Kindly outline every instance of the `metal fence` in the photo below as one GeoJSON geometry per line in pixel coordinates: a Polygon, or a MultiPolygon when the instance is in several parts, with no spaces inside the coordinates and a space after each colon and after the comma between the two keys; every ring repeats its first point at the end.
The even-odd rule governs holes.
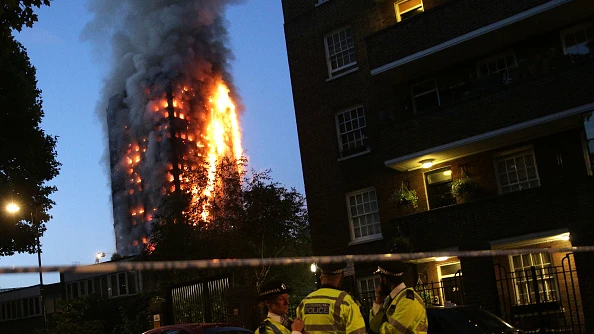
{"type": "Polygon", "coordinates": [[[507,321],[513,325],[524,330],[528,333],[585,333],[585,324],[576,272],[573,262],[573,254],[566,254],[561,261],[561,266],[537,265],[512,269],[496,265],[496,278],[502,316],[507,321]]]}
{"type": "Polygon", "coordinates": [[[229,320],[227,295],[229,286],[229,277],[219,277],[210,279],[202,280],[171,288],[170,293],[172,304],[172,314],[174,323],[213,322],[225,322],[229,320]]]}

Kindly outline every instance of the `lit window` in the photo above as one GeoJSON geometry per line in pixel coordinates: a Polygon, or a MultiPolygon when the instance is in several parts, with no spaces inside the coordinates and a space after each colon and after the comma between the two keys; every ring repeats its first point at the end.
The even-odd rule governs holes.
{"type": "Polygon", "coordinates": [[[532,304],[536,303],[536,296],[534,286],[534,282],[536,279],[539,297],[541,302],[549,302],[558,300],[556,276],[556,269],[552,264],[551,254],[547,253],[537,253],[535,254],[528,254],[514,255],[510,256],[510,260],[513,273],[513,277],[515,281],[516,297],[516,302],[520,305],[532,304]],[[534,272],[532,269],[534,266],[534,272]]]}
{"type": "Polygon", "coordinates": [[[403,20],[411,17],[421,13],[424,11],[423,2],[422,0],[408,0],[404,1],[399,1],[394,4],[395,8],[397,23],[403,20]]]}
{"type": "Polygon", "coordinates": [[[366,189],[351,193],[347,195],[347,201],[349,218],[351,231],[351,240],[356,241],[375,240],[379,236],[381,236],[381,230],[378,206],[375,189],[366,189]]]}
{"type": "Polygon", "coordinates": [[[356,65],[356,59],[354,43],[351,28],[349,27],[330,34],[325,37],[325,43],[328,66],[330,76],[339,74],[344,70],[353,66],[356,65]]]}
{"type": "Polygon", "coordinates": [[[485,77],[490,75],[499,74],[506,75],[504,76],[509,77],[509,70],[517,66],[516,58],[513,50],[505,53],[499,54],[480,61],[477,64],[477,73],[479,77],[485,77]]]}
{"type": "Polygon", "coordinates": [[[418,113],[432,110],[440,106],[440,99],[438,89],[436,83],[434,79],[431,79],[412,86],[411,87],[411,92],[415,113],[418,113]]]}
{"type": "Polygon", "coordinates": [[[565,30],[561,32],[561,38],[563,46],[564,53],[568,55],[579,55],[586,54],[590,53],[593,47],[594,31],[591,24],[583,24],[565,30]]]}
{"type": "Polygon", "coordinates": [[[498,179],[500,193],[508,193],[536,187],[540,186],[539,178],[536,166],[534,155],[532,149],[526,149],[508,154],[504,153],[496,158],[496,168],[498,179]]]}
{"type": "Polygon", "coordinates": [[[347,110],[339,112],[336,116],[339,145],[340,151],[342,156],[346,156],[363,151],[366,147],[366,140],[367,138],[365,132],[366,125],[365,114],[363,106],[358,106],[347,110]]]}
{"type": "Polygon", "coordinates": [[[425,173],[425,179],[428,202],[430,209],[433,209],[456,204],[456,198],[451,194],[452,174],[451,167],[445,167],[425,173]]]}

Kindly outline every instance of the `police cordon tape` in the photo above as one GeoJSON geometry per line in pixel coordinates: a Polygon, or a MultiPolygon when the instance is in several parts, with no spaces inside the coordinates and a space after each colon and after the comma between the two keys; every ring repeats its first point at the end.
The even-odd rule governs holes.
{"type": "MultiPolygon", "coordinates": [[[[41,266],[41,272],[59,272],[90,273],[113,272],[117,271],[168,270],[244,267],[254,267],[270,265],[280,265],[345,262],[366,262],[370,263],[384,261],[410,261],[430,258],[449,257],[467,258],[472,257],[486,257],[516,255],[531,253],[569,253],[590,252],[594,251],[594,246],[581,246],[577,247],[553,248],[537,248],[453,251],[421,252],[383,254],[345,255],[297,257],[262,258],[190,260],[184,261],[150,261],[146,262],[126,261],[110,262],[86,265],[69,265],[41,266]]],[[[26,266],[20,267],[14,266],[10,268],[0,268],[0,274],[29,273],[36,273],[40,271],[39,266],[26,266]]]]}

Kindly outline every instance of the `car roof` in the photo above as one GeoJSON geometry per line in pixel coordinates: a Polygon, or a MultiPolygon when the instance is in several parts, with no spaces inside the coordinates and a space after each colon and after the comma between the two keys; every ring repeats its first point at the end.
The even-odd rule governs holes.
{"type": "Polygon", "coordinates": [[[230,323],[188,323],[186,324],[179,324],[162,326],[158,328],[152,329],[143,333],[144,334],[157,334],[163,331],[168,330],[184,330],[192,332],[201,333],[203,329],[217,327],[225,327],[242,328],[238,326],[230,323]]]}

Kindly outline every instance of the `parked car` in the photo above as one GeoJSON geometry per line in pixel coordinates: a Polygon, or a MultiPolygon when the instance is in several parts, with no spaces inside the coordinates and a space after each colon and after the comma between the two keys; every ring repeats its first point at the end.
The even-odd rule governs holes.
{"type": "Polygon", "coordinates": [[[187,324],[167,325],[144,332],[143,334],[243,334],[254,333],[254,332],[231,324],[225,323],[191,323],[187,324]]]}
{"type": "Polygon", "coordinates": [[[457,306],[455,307],[428,307],[427,312],[429,327],[428,334],[448,334],[452,333],[475,334],[499,334],[524,333],[524,331],[513,327],[500,318],[488,311],[476,306],[457,306]]]}

